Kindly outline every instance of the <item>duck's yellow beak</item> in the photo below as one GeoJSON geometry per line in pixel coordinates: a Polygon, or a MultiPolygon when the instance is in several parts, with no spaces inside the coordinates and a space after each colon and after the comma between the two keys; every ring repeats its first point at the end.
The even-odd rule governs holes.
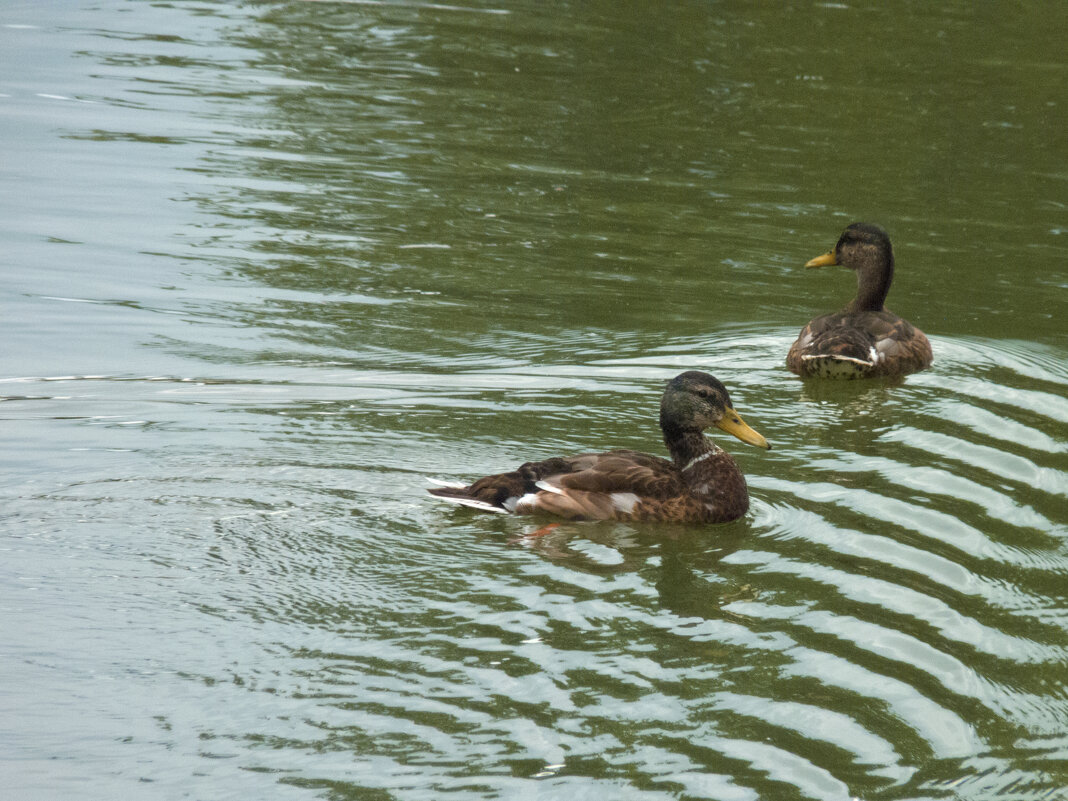
{"type": "Polygon", "coordinates": [[[830,266],[837,265],[836,257],[834,250],[812,259],[804,265],[807,268],[816,268],[824,266],[830,266]]]}
{"type": "Polygon", "coordinates": [[[744,442],[751,445],[770,450],[771,446],[763,436],[746,424],[733,408],[726,408],[724,414],[716,424],[717,427],[744,442]]]}

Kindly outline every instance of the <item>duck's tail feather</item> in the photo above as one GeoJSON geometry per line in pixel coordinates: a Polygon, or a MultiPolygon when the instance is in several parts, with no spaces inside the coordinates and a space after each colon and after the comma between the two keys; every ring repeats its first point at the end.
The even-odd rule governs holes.
{"type": "Polygon", "coordinates": [[[443,487],[439,490],[432,489],[428,491],[433,495],[445,501],[487,512],[499,514],[507,514],[511,513],[507,509],[496,506],[477,499],[448,493],[448,488],[443,487]]]}
{"type": "Polygon", "coordinates": [[[468,485],[462,482],[456,481],[450,481],[438,479],[432,477],[428,477],[427,480],[431,483],[439,487],[455,489],[465,489],[468,485]]]}

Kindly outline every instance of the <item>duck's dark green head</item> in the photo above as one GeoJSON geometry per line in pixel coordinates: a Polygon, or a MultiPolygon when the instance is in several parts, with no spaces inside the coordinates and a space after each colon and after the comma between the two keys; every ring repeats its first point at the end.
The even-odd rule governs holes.
{"type": "Polygon", "coordinates": [[[855,223],[848,226],[842,234],[833,250],[806,263],[805,267],[810,268],[832,265],[840,265],[854,270],[857,276],[858,286],[857,296],[848,308],[854,311],[881,311],[883,307],[894,275],[894,257],[889,237],[886,231],[876,224],[868,223],[855,223]]]}
{"type": "Polygon", "coordinates": [[[893,264],[893,254],[889,236],[883,228],[873,223],[853,223],[844,230],[833,250],[809,261],[804,266],[808,268],[835,265],[856,269],[863,264],[873,263],[878,264],[886,263],[893,264]]]}
{"type": "Polygon", "coordinates": [[[744,442],[762,448],[771,449],[765,438],[746,424],[734,409],[727,388],[712,375],[699,371],[687,371],[669,381],[661,402],[661,427],[666,431],[703,430],[713,425],[731,434],[744,442]]]}

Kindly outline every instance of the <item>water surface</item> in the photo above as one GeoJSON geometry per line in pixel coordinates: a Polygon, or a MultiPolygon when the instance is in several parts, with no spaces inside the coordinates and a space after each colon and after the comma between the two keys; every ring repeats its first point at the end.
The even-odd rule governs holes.
{"type": "Polygon", "coordinates": [[[10,1],[0,10],[1,310],[6,326],[0,361],[0,667],[0,776],[18,798],[655,799],[1055,799],[1068,783],[1066,553],[1068,476],[1065,40],[1068,12],[1054,5],[824,3],[787,9],[717,4],[619,4],[148,3],[107,0],[87,7],[10,1]],[[571,523],[532,539],[541,522],[481,515],[435,503],[424,491],[428,478],[469,478],[558,453],[624,446],[662,453],[655,412],[664,380],[686,369],[708,369],[727,384],[741,413],[775,445],[768,453],[723,440],[747,473],[754,505],[745,519],[712,529],[571,523]],[[935,366],[898,383],[803,384],[784,369],[785,352],[803,322],[850,299],[851,275],[800,269],[855,219],[878,221],[892,233],[899,266],[889,305],[930,334],[935,366]]]}

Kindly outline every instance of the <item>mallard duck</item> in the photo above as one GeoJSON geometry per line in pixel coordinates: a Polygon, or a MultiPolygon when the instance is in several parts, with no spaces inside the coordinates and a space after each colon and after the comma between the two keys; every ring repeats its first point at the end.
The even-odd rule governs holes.
{"type": "Polygon", "coordinates": [[[746,513],[749,503],[745,480],[733,458],[701,433],[709,426],[717,427],[754,446],[771,449],[765,438],[746,424],[734,409],[728,392],[721,382],[705,372],[687,371],[669,381],[661,401],[660,424],[672,461],[633,450],[617,450],[528,462],[512,472],[484,477],[469,485],[444,484],[428,491],[439,498],[489,512],[521,514],[544,514],[568,519],[713,523],[731,521],[746,513]]]}
{"type": "Polygon", "coordinates": [[[889,236],[880,226],[868,223],[853,223],[846,228],[833,250],[806,263],[806,269],[838,264],[856,271],[858,286],[856,297],[843,310],[815,318],[804,327],[787,355],[787,368],[802,377],[853,378],[902,375],[924,369],[932,363],[931,345],[922,331],[883,306],[893,278],[894,259],[889,236]]]}

